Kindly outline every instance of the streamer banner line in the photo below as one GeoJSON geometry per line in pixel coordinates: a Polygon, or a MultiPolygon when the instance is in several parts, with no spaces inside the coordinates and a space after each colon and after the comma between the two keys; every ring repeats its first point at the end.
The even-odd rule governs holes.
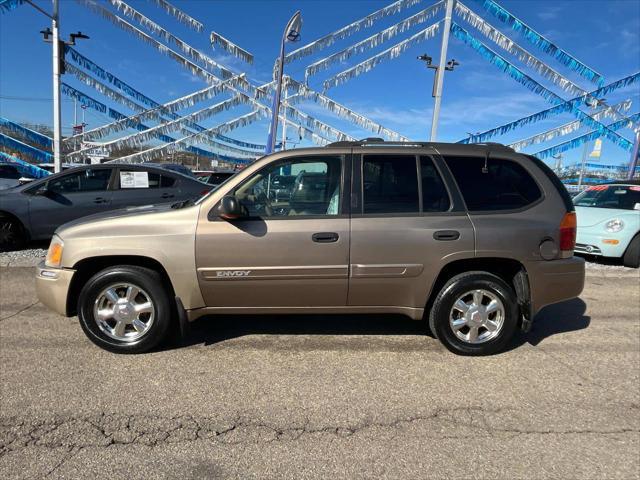
{"type": "Polygon", "coordinates": [[[529,67],[533,69],[539,74],[564,90],[573,95],[578,95],[586,93],[583,89],[534,56],[511,39],[489,24],[459,1],[455,3],[455,12],[469,24],[501,48],[506,51],[515,56],[529,67]]]}
{"type": "MultiPolygon", "coordinates": [[[[517,128],[538,122],[555,115],[572,110],[585,102],[587,96],[583,95],[575,98],[556,106],[519,119],[514,121],[458,141],[457,143],[483,143],[496,136],[505,134],[517,128]]],[[[640,72],[639,72],[602,87],[589,93],[588,96],[596,98],[600,98],[614,91],[636,83],[640,81],[640,72]]]]}
{"type": "Polygon", "coordinates": [[[352,67],[337,74],[329,78],[323,82],[323,87],[324,91],[344,83],[364,73],[367,73],[381,63],[385,61],[394,59],[398,57],[408,49],[413,46],[434,37],[438,33],[442,20],[434,24],[389,48],[352,67]]]}
{"type": "Polygon", "coordinates": [[[11,11],[15,9],[24,3],[24,0],[0,0],[0,10],[2,13],[6,13],[11,11]]]}
{"type": "Polygon", "coordinates": [[[285,56],[285,64],[306,56],[329,46],[337,41],[345,38],[365,28],[368,28],[381,19],[398,13],[423,1],[424,0],[399,0],[381,9],[374,12],[367,16],[337,30],[291,52],[285,56]]]}
{"type": "MultiPolygon", "coordinates": [[[[574,121],[566,123],[560,126],[518,141],[508,145],[516,151],[521,151],[528,146],[547,142],[558,137],[565,136],[578,130],[582,127],[580,120],[574,120],[574,121]]],[[[631,108],[632,102],[629,98],[613,107],[625,112],[631,108]]],[[[594,119],[600,121],[611,116],[606,109],[602,109],[592,115],[594,119]]]]}
{"type": "MultiPolygon", "coordinates": [[[[111,22],[116,26],[138,38],[140,40],[150,45],[163,54],[166,55],[178,63],[184,68],[188,70],[194,75],[198,76],[211,84],[217,80],[216,76],[155,39],[136,27],[120,17],[112,13],[101,5],[92,0],[75,0],[80,4],[111,22]]],[[[219,66],[220,72],[223,79],[230,78],[234,73],[221,66],[219,66]]]]}
{"type": "MultiPolygon", "coordinates": [[[[66,50],[72,60],[81,67],[98,77],[108,82],[131,97],[147,106],[154,108],[161,106],[161,104],[151,99],[114,75],[106,71],[95,63],[72,48],[67,46],[66,50]]],[[[266,146],[242,141],[219,135],[217,138],[228,143],[232,143],[236,146],[264,151],[266,146]]],[[[243,75],[240,81],[244,88],[251,87],[243,75]]],[[[205,128],[199,125],[194,125],[193,129],[204,132],[205,128]]],[[[174,113],[166,115],[172,119],[181,117],[174,113]]],[[[101,113],[107,113],[106,107],[101,113]]]]}
{"type": "Polygon", "coordinates": [[[131,128],[135,128],[135,124],[148,119],[155,120],[161,122],[163,116],[172,117],[174,121],[184,117],[175,115],[171,115],[176,110],[190,107],[202,101],[218,95],[226,90],[224,83],[232,83],[238,77],[233,77],[228,80],[176,99],[154,108],[148,109],[142,112],[108,124],[84,132],[69,138],[65,141],[72,142],[77,137],[81,137],[87,140],[95,139],[98,140],[110,135],[110,134],[131,128]]]}
{"type": "Polygon", "coordinates": [[[106,0],[114,7],[124,15],[132,19],[152,33],[162,38],[165,42],[174,44],[191,59],[212,68],[222,71],[227,69],[221,65],[206,55],[205,55],[168,31],[155,22],[151,20],[122,0],[106,0]]]}
{"type": "Polygon", "coordinates": [[[51,174],[46,170],[16,157],[7,153],[0,151],[0,160],[16,165],[21,174],[27,177],[36,179],[43,178],[51,174]]]}
{"type": "Polygon", "coordinates": [[[604,79],[601,74],[593,70],[557,46],[523,22],[492,0],[484,0],[482,7],[493,16],[509,26],[515,31],[521,33],[528,42],[534,45],[553,57],[567,67],[588,80],[600,86],[604,84],[604,79]]]}
{"type": "MultiPolygon", "coordinates": [[[[62,82],[62,93],[70,97],[83,101],[85,105],[101,113],[107,113],[109,117],[119,121],[129,117],[111,108],[108,108],[96,100],[62,82]]],[[[187,151],[203,157],[217,159],[237,163],[243,163],[244,159],[241,159],[211,152],[194,146],[186,147],[187,151]]],[[[162,141],[168,143],[176,141],[176,139],[167,135],[159,135],[158,138],[162,141]]],[[[139,123],[132,127],[140,131],[146,130],[151,128],[143,124],[139,123]]]]}
{"type": "Polygon", "coordinates": [[[383,136],[392,141],[410,141],[407,137],[387,128],[335,101],[318,92],[313,91],[309,87],[290,78],[286,79],[292,87],[297,89],[298,93],[292,96],[287,99],[287,104],[294,104],[303,99],[309,99],[313,101],[338,117],[349,121],[357,125],[362,128],[383,136]]]}
{"type": "Polygon", "coordinates": [[[21,137],[30,142],[51,149],[53,145],[53,142],[51,138],[36,131],[30,129],[3,117],[0,116],[0,128],[3,128],[17,134],[21,137]]]}
{"type": "Polygon", "coordinates": [[[213,48],[217,45],[222,49],[230,53],[236,57],[246,62],[246,63],[253,64],[254,58],[252,54],[238,46],[213,30],[210,34],[210,42],[213,48]]]}
{"type": "Polygon", "coordinates": [[[367,38],[351,46],[313,63],[308,66],[305,70],[305,82],[307,82],[309,77],[319,72],[328,68],[334,63],[343,62],[355,55],[376,47],[399,34],[404,32],[416,26],[424,23],[443,9],[444,4],[442,0],[435,4],[378,33],[367,38]]]}
{"type": "MultiPolygon", "coordinates": [[[[226,133],[236,128],[248,125],[254,121],[256,117],[260,117],[265,115],[265,111],[257,109],[249,113],[207,130],[203,132],[196,133],[185,137],[168,144],[156,147],[119,158],[114,161],[126,163],[136,163],[148,161],[182,150],[183,147],[201,142],[208,132],[222,133],[226,133]]],[[[245,160],[244,163],[249,163],[251,160],[245,160]]]]}
{"type": "Polygon", "coordinates": [[[202,23],[190,16],[178,8],[174,6],[165,0],[152,0],[161,8],[180,22],[199,32],[203,31],[204,27],[202,23]]]}
{"type": "Polygon", "coordinates": [[[52,161],[53,157],[51,153],[38,149],[22,142],[0,132],[0,145],[27,155],[39,162],[48,162],[52,161]]]}
{"type": "MultiPolygon", "coordinates": [[[[176,120],[151,127],[143,131],[131,134],[121,138],[104,143],[100,146],[110,152],[115,149],[134,147],[152,140],[158,137],[180,129],[183,125],[189,122],[203,120],[216,114],[234,107],[240,104],[240,98],[236,96],[233,98],[205,108],[176,120]]],[[[256,152],[248,152],[244,150],[213,141],[207,137],[207,142],[213,146],[220,149],[243,155],[247,155],[256,156],[256,152]]],[[[77,151],[71,154],[67,157],[83,157],[92,147],[86,149],[77,151]]]]}
{"type": "MultiPolygon", "coordinates": [[[[601,132],[593,131],[584,135],[583,135],[544,150],[538,151],[532,155],[543,160],[558,154],[578,147],[586,143],[597,139],[601,137],[601,132]]],[[[627,119],[620,120],[609,125],[608,128],[615,131],[624,128],[629,128],[632,123],[640,120],[640,113],[636,113],[627,119]]]]}
{"type": "MultiPolygon", "coordinates": [[[[634,146],[630,141],[609,129],[603,124],[595,120],[589,115],[578,109],[576,105],[566,101],[534,80],[474,37],[461,27],[452,21],[451,29],[451,33],[457,38],[472,48],[484,58],[522,85],[562,109],[565,104],[569,107],[561,111],[571,111],[583,124],[601,132],[602,136],[606,136],[610,140],[617,145],[627,150],[631,150],[634,146]]],[[[476,141],[477,135],[470,137],[476,141]]],[[[583,101],[589,94],[584,94],[583,101]]],[[[457,143],[470,143],[462,141],[457,143]]],[[[595,92],[600,92],[600,88],[595,92]]]]}

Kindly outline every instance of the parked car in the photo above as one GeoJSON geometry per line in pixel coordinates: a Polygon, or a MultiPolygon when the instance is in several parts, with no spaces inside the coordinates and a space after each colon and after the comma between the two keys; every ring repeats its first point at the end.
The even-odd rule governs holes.
{"type": "Polygon", "coordinates": [[[41,240],[51,238],[56,228],[65,223],[90,214],[128,207],[180,201],[201,196],[210,190],[209,186],[189,177],[153,166],[109,163],[109,164],[82,166],[0,192],[0,249],[17,248],[27,240],[41,240]]]}
{"type": "Polygon", "coordinates": [[[210,314],[307,313],[311,314],[396,313],[418,320],[427,317],[432,332],[450,351],[470,355],[490,354],[504,349],[518,329],[528,330],[537,312],[544,306],[578,296],[584,287],[584,260],[573,256],[576,229],[574,208],[565,188],[542,161],[497,144],[477,145],[417,143],[387,144],[379,141],[336,142],[324,148],[298,149],[275,153],[257,161],[197,202],[95,216],[59,227],[36,277],[38,297],[43,304],[66,316],[78,315],[85,334],[98,346],[116,352],[144,352],[158,345],[167,336],[173,321],[184,327],[188,321],[210,314]],[[297,181],[287,203],[275,208],[266,192],[273,177],[296,174],[297,181]]]}
{"type": "Polygon", "coordinates": [[[10,163],[0,163],[0,190],[7,189],[21,184],[20,179],[23,177],[18,168],[14,165],[10,163]]]}
{"type": "Polygon", "coordinates": [[[230,170],[226,171],[203,171],[195,172],[196,177],[200,180],[214,187],[218,186],[224,182],[237,173],[237,172],[230,170]]]}
{"type": "Polygon", "coordinates": [[[181,164],[167,163],[145,163],[145,165],[156,166],[168,170],[174,171],[195,179],[198,177],[187,167],[181,164]]]}
{"type": "MultiPolygon", "coordinates": [[[[55,173],[55,164],[51,162],[47,162],[49,163],[40,163],[37,165],[38,167],[48,171],[51,173],[55,173]]],[[[69,170],[67,169],[79,167],[86,165],[82,163],[62,163],[61,167],[62,171],[69,170]]]]}
{"type": "Polygon", "coordinates": [[[602,185],[592,186],[574,198],[574,203],[576,208],[578,229],[577,234],[576,252],[598,256],[620,258],[625,266],[635,268],[640,267],[640,181],[620,181],[602,185]]]}

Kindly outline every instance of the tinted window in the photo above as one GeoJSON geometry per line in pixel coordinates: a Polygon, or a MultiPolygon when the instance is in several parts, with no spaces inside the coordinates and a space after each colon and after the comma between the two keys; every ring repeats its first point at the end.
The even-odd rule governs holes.
{"type": "Polygon", "coordinates": [[[338,215],[341,195],[341,168],[342,162],[340,157],[311,157],[302,159],[292,159],[267,166],[255,174],[236,190],[236,195],[248,210],[251,216],[270,217],[322,215],[338,215]],[[290,188],[283,188],[281,180],[284,176],[293,179],[290,188]]]}
{"type": "Polygon", "coordinates": [[[160,180],[160,184],[161,188],[166,188],[173,187],[176,181],[177,180],[173,177],[162,175],[160,180]]]}
{"type": "Polygon", "coordinates": [[[21,176],[17,168],[13,166],[7,165],[0,165],[0,178],[11,179],[19,179],[21,176]]]}
{"type": "Polygon", "coordinates": [[[415,156],[366,155],[363,159],[363,213],[367,214],[388,213],[419,213],[418,182],[416,160],[415,156]]]}
{"type": "Polygon", "coordinates": [[[112,170],[107,168],[99,169],[86,169],[66,175],[60,178],[53,180],[48,183],[48,190],[58,193],[67,193],[93,191],[98,191],[107,189],[112,170]]]}
{"type": "Polygon", "coordinates": [[[464,157],[446,156],[445,160],[451,171],[460,189],[469,211],[485,211],[519,209],[533,203],[541,197],[541,193],[536,183],[526,170],[515,162],[500,159],[473,157],[464,157]]]}
{"type": "Polygon", "coordinates": [[[421,167],[421,181],[423,208],[423,212],[438,212],[447,211],[450,206],[450,200],[445,186],[431,158],[429,157],[421,157],[420,161],[421,167]]]}

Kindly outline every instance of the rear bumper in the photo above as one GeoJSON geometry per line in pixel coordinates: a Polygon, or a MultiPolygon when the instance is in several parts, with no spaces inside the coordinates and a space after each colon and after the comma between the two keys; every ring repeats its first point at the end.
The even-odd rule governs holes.
{"type": "Polygon", "coordinates": [[[42,261],[37,267],[36,280],[36,293],[40,302],[57,313],[68,317],[67,304],[68,292],[75,270],[67,269],[52,268],[46,267],[42,261]]]}
{"type": "Polygon", "coordinates": [[[571,299],[579,296],[584,287],[585,275],[585,260],[575,256],[570,258],[547,261],[531,262],[526,266],[530,283],[532,317],[542,308],[547,305],[571,299]]]}

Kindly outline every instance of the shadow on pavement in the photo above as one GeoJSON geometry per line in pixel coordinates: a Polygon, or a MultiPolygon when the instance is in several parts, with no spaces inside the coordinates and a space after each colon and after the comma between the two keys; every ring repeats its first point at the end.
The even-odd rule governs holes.
{"type": "MultiPolygon", "coordinates": [[[[181,344],[168,348],[176,348],[201,344],[206,346],[249,335],[310,335],[361,336],[365,335],[384,336],[390,335],[420,337],[429,334],[428,327],[425,321],[416,321],[400,315],[357,315],[226,315],[203,317],[192,323],[189,335],[181,344]]],[[[584,329],[590,325],[590,317],[585,315],[586,305],[580,298],[545,307],[536,317],[532,330],[528,333],[517,333],[508,351],[527,343],[537,347],[546,337],[584,329]]]]}

